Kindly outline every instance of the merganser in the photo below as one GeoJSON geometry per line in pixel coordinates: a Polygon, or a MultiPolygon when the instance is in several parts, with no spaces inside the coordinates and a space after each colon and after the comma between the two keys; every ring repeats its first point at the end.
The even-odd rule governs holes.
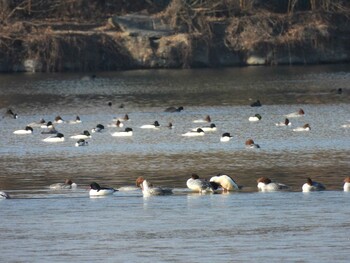
{"type": "Polygon", "coordinates": [[[311,129],[310,125],[308,124],[306,124],[301,127],[294,128],[293,131],[299,132],[302,131],[310,131],[311,129]]]}
{"type": "Polygon", "coordinates": [[[223,188],[224,192],[235,190],[241,189],[240,188],[236,182],[230,176],[223,174],[218,174],[218,175],[211,177],[210,182],[214,182],[221,186],[223,188]]]}
{"type": "Polygon", "coordinates": [[[197,131],[198,128],[202,129],[204,132],[215,131],[217,130],[217,128],[215,124],[213,123],[211,123],[210,126],[206,126],[198,127],[191,130],[193,131],[197,131]]]}
{"type": "Polygon", "coordinates": [[[302,186],[302,191],[305,192],[316,191],[320,191],[325,190],[325,186],[323,184],[316,182],[313,181],[309,178],[308,178],[306,183],[302,186]]]}
{"type": "Polygon", "coordinates": [[[94,182],[90,184],[90,188],[89,195],[92,196],[103,196],[110,195],[119,190],[117,190],[113,188],[101,187],[98,183],[94,182]]]}
{"type": "Polygon", "coordinates": [[[289,188],[287,185],[273,182],[270,179],[266,177],[261,177],[257,179],[257,187],[259,190],[264,192],[269,191],[275,191],[284,189],[288,189],[289,188]]]}
{"type": "Polygon", "coordinates": [[[10,199],[11,198],[9,194],[3,191],[0,191],[0,199],[10,199]]]}
{"type": "Polygon", "coordinates": [[[181,106],[177,108],[173,107],[169,107],[165,109],[165,112],[180,112],[185,109],[181,106]]]}
{"type": "Polygon", "coordinates": [[[51,189],[57,190],[64,189],[73,189],[77,188],[77,184],[75,183],[70,179],[66,179],[64,183],[58,183],[52,184],[48,187],[51,189]]]}
{"type": "Polygon", "coordinates": [[[291,124],[291,123],[287,117],[284,122],[282,122],[276,123],[276,126],[290,126],[291,124]]]}
{"type": "Polygon", "coordinates": [[[199,128],[195,131],[189,131],[185,133],[182,134],[182,136],[192,137],[195,136],[201,136],[205,135],[204,131],[200,128],[199,128]]]}
{"type": "Polygon", "coordinates": [[[84,146],[88,146],[89,144],[87,143],[89,142],[83,139],[79,139],[75,144],[76,147],[84,146]]]}
{"type": "Polygon", "coordinates": [[[70,138],[75,139],[86,139],[91,138],[91,135],[88,130],[84,130],[83,133],[71,136],[70,138]]]}
{"type": "Polygon", "coordinates": [[[144,197],[147,197],[157,195],[168,195],[173,193],[172,190],[173,189],[166,189],[159,187],[155,187],[148,183],[146,179],[144,179],[141,185],[142,192],[144,197]]]}
{"type": "Polygon", "coordinates": [[[101,124],[97,124],[96,127],[91,130],[92,133],[98,132],[102,132],[104,130],[104,126],[101,124]]]}
{"type": "Polygon", "coordinates": [[[57,123],[62,123],[65,121],[60,117],[62,116],[56,116],[54,122],[57,123]]]}
{"type": "Polygon", "coordinates": [[[208,114],[205,118],[206,119],[197,119],[192,122],[196,123],[210,123],[211,122],[211,118],[208,114]]]}
{"type": "Polygon", "coordinates": [[[201,193],[206,192],[211,192],[216,191],[219,185],[218,184],[214,182],[210,182],[204,179],[200,179],[198,175],[196,174],[192,174],[191,178],[189,178],[186,182],[187,187],[193,191],[201,193]]]}
{"type": "Polygon", "coordinates": [[[115,132],[111,134],[112,136],[117,137],[125,137],[132,136],[133,134],[133,129],[128,127],[123,131],[115,132]]]}
{"type": "Polygon", "coordinates": [[[29,126],[26,126],[25,129],[21,130],[17,130],[12,133],[16,134],[32,134],[33,132],[33,128],[29,126]]]}
{"type": "Polygon", "coordinates": [[[12,109],[8,109],[6,112],[7,115],[15,119],[18,119],[18,114],[13,112],[12,109]]]}
{"type": "Polygon", "coordinates": [[[140,128],[145,129],[156,129],[160,127],[160,125],[158,121],[154,121],[154,123],[152,124],[147,124],[140,126],[140,128]]]}
{"type": "Polygon", "coordinates": [[[261,102],[259,101],[261,100],[258,100],[254,102],[249,106],[254,107],[258,107],[262,106],[261,102]]]}
{"type": "Polygon", "coordinates": [[[42,140],[45,142],[63,142],[64,140],[64,135],[61,133],[57,133],[56,135],[50,136],[42,140]]]}
{"type": "Polygon", "coordinates": [[[251,122],[256,122],[262,119],[261,115],[259,114],[255,114],[254,116],[251,116],[247,119],[251,122]]]}
{"type": "Polygon", "coordinates": [[[260,145],[255,143],[253,139],[250,139],[246,140],[245,144],[247,148],[260,148],[260,145]]]}
{"type": "Polygon", "coordinates": [[[221,142],[226,142],[230,141],[233,136],[229,135],[231,134],[227,132],[225,133],[223,133],[220,139],[221,142]]]}
{"type": "Polygon", "coordinates": [[[350,190],[350,177],[349,176],[345,178],[344,181],[344,186],[343,187],[344,191],[349,192],[350,190]]]}
{"type": "Polygon", "coordinates": [[[300,108],[298,111],[299,112],[295,112],[285,115],[287,118],[292,118],[304,116],[305,114],[304,110],[300,108]]]}

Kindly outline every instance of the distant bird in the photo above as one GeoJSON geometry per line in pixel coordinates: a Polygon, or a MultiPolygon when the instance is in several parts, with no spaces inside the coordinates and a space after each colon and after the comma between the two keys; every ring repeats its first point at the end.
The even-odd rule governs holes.
{"type": "Polygon", "coordinates": [[[124,117],[117,117],[113,118],[113,121],[118,121],[118,120],[122,122],[124,121],[128,121],[129,119],[129,115],[127,114],[125,114],[124,117]]]}
{"type": "Polygon", "coordinates": [[[285,118],[285,121],[283,122],[276,123],[276,126],[291,126],[291,123],[288,118],[285,118]]]}
{"type": "Polygon", "coordinates": [[[67,122],[70,124],[77,124],[82,122],[79,116],[76,116],[75,120],[71,120],[67,122]]]}
{"type": "Polygon", "coordinates": [[[293,131],[299,132],[302,131],[310,131],[311,129],[310,125],[308,124],[306,124],[301,127],[294,128],[293,131]]]}
{"type": "Polygon", "coordinates": [[[190,137],[199,136],[203,136],[205,135],[204,131],[200,128],[196,129],[198,130],[193,131],[189,131],[185,133],[182,134],[182,136],[190,137]]]}
{"type": "Polygon", "coordinates": [[[250,139],[246,140],[245,144],[247,148],[260,148],[260,145],[255,143],[253,139],[250,139]]]}
{"type": "Polygon", "coordinates": [[[229,135],[231,134],[227,132],[225,133],[223,133],[220,139],[221,142],[226,142],[230,141],[233,136],[229,135]]]}
{"type": "Polygon", "coordinates": [[[259,101],[261,100],[258,100],[254,102],[249,106],[254,107],[258,107],[262,106],[261,102],[259,101]]]}
{"type": "Polygon", "coordinates": [[[56,135],[50,136],[42,140],[45,142],[63,142],[64,140],[64,135],[61,133],[57,133],[56,135]]]}
{"type": "Polygon", "coordinates": [[[227,175],[223,174],[218,174],[218,175],[211,177],[210,182],[213,182],[219,185],[223,188],[224,192],[235,190],[239,190],[240,188],[237,183],[233,180],[233,178],[227,175]]]}
{"type": "Polygon", "coordinates": [[[257,188],[261,191],[263,192],[276,191],[290,188],[287,185],[279,183],[273,182],[268,178],[266,177],[261,177],[257,179],[257,188]]]}
{"type": "Polygon", "coordinates": [[[160,125],[158,121],[157,120],[152,124],[147,124],[140,126],[140,128],[145,129],[156,129],[160,127],[160,125]]]}
{"type": "Polygon", "coordinates": [[[208,126],[203,126],[192,129],[192,131],[197,131],[198,128],[199,130],[199,128],[203,130],[204,132],[215,131],[217,130],[217,128],[215,124],[213,123],[212,123],[208,126]]]}
{"type": "Polygon", "coordinates": [[[0,199],[10,199],[11,198],[9,194],[3,191],[0,191],[0,199]]]}
{"type": "Polygon", "coordinates": [[[84,130],[81,134],[77,134],[77,135],[70,136],[70,138],[75,139],[84,139],[91,138],[91,135],[88,130],[84,130]]]}
{"type": "Polygon", "coordinates": [[[262,119],[262,116],[259,114],[255,114],[254,116],[251,116],[247,119],[251,122],[256,122],[262,119]]]}
{"type": "Polygon", "coordinates": [[[129,127],[126,127],[124,131],[120,131],[112,133],[111,135],[115,137],[128,137],[133,135],[133,129],[129,127]]]}
{"type": "Polygon", "coordinates": [[[112,106],[112,102],[108,102],[108,106],[111,107],[112,106]]]}
{"type": "Polygon", "coordinates": [[[124,126],[124,124],[119,120],[117,120],[116,123],[112,124],[109,124],[108,127],[119,127],[119,128],[124,126]]]}
{"type": "Polygon", "coordinates": [[[87,143],[89,142],[83,139],[79,139],[75,144],[76,147],[86,146],[90,145],[87,143]]]}
{"type": "Polygon", "coordinates": [[[296,112],[293,112],[286,115],[284,115],[288,118],[292,118],[304,116],[305,114],[304,110],[301,108],[296,112]]]}
{"type": "Polygon", "coordinates": [[[33,128],[29,126],[26,126],[25,129],[13,131],[15,132],[12,133],[17,134],[22,134],[20,135],[25,134],[32,134],[33,132],[33,128]]]}
{"type": "Polygon", "coordinates": [[[174,127],[172,123],[173,122],[168,122],[170,123],[166,126],[170,129],[174,128],[174,127]]]}
{"type": "Polygon", "coordinates": [[[52,127],[47,130],[41,132],[41,134],[57,134],[58,132],[53,125],[48,126],[50,127],[52,127]]]}
{"type": "Polygon", "coordinates": [[[208,114],[204,119],[197,119],[192,122],[196,123],[210,123],[211,122],[211,118],[208,114]]]}
{"type": "Polygon", "coordinates": [[[344,183],[343,187],[344,191],[349,192],[350,190],[350,177],[349,176],[344,179],[344,183]]]}
{"type": "Polygon", "coordinates": [[[62,123],[65,121],[60,117],[62,116],[56,116],[54,122],[57,123],[62,123]]]}
{"type": "Polygon", "coordinates": [[[187,187],[193,191],[201,193],[208,192],[212,192],[218,189],[219,185],[218,184],[214,182],[210,182],[204,179],[198,178],[200,177],[196,174],[192,174],[191,177],[186,182],[187,187]]]}
{"type": "Polygon", "coordinates": [[[66,189],[73,189],[77,188],[77,184],[75,183],[70,179],[66,179],[64,183],[58,183],[52,184],[48,187],[51,189],[57,190],[66,189]]]}
{"type": "Polygon", "coordinates": [[[52,122],[50,121],[46,122],[48,123],[43,123],[40,127],[44,129],[50,129],[54,127],[52,122]]]}
{"type": "Polygon", "coordinates": [[[92,133],[101,132],[103,131],[105,127],[101,124],[97,124],[96,127],[91,130],[92,133]]]}
{"type": "Polygon", "coordinates": [[[307,178],[307,181],[304,185],[303,183],[302,190],[304,192],[317,191],[321,191],[326,189],[324,185],[320,183],[313,181],[309,178],[307,178]]]}
{"type": "Polygon", "coordinates": [[[169,107],[164,110],[166,112],[180,112],[185,109],[181,106],[177,108],[173,107],[169,107]]]}
{"type": "Polygon", "coordinates": [[[32,122],[27,125],[27,126],[34,127],[40,127],[45,124],[47,123],[45,121],[42,117],[40,120],[36,122],[32,122]]]}
{"type": "Polygon", "coordinates": [[[93,197],[96,196],[102,196],[111,195],[118,190],[115,189],[110,187],[101,187],[98,183],[94,182],[90,184],[90,188],[89,195],[93,197]]]}
{"type": "Polygon", "coordinates": [[[8,109],[6,112],[6,115],[15,119],[19,118],[18,117],[17,113],[14,113],[12,109],[8,109]]]}
{"type": "Polygon", "coordinates": [[[149,182],[145,179],[144,179],[140,186],[142,190],[143,196],[146,197],[157,195],[168,195],[173,193],[172,190],[172,189],[167,188],[155,187],[148,183],[149,182]]]}

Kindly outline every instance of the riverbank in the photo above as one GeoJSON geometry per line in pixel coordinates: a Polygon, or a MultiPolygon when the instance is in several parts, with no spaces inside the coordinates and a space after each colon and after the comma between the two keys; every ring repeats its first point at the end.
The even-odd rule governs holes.
{"type": "Polygon", "coordinates": [[[166,9],[152,13],[144,12],[118,14],[94,21],[86,19],[73,19],[62,21],[56,18],[15,20],[1,27],[0,46],[0,72],[50,72],[128,70],[133,69],[173,68],[222,67],[260,65],[281,65],[339,63],[346,63],[350,61],[350,26],[349,12],[345,9],[335,12],[316,12],[306,11],[287,14],[274,13],[263,9],[246,12],[239,11],[224,15],[209,16],[206,9],[191,10],[195,16],[191,16],[191,25],[183,15],[183,10],[170,4],[166,9]],[[179,17],[180,12],[182,20],[174,22],[171,14],[175,14],[179,17]]]}

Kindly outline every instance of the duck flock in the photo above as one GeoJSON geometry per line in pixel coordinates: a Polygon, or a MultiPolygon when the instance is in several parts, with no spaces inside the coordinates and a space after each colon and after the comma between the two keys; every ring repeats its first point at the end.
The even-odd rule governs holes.
{"type": "MultiPolygon", "coordinates": [[[[219,174],[210,178],[209,180],[200,178],[197,174],[192,174],[190,178],[185,182],[189,192],[206,193],[226,193],[232,191],[239,191],[243,188],[230,176],[225,174],[219,174]]],[[[57,130],[56,127],[59,124],[77,124],[82,122],[79,116],[72,120],[65,121],[61,116],[56,116],[53,121],[45,121],[43,118],[38,121],[29,123],[22,129],[13,131],[13,134],[20,136],[31,135],[35,129],[40,129],[40,133],[47,136],[41,141],[51,143],[56,143],[63,142],[67,136],[57,130]]],[[[93,133],[103,132],[108,127],[123,128],[109,134],[114,137],[128,137],[133,136],[133,127],[128,127],[129,115],[126,114],[122,117],[115,117],[109,125],[98,124],[77,134],[70,134],[69,138],[75,141],[73,145],[77,147],[88,146],[93,133]]],[[[111,195],[120,190],[141,190],[143,196],[164,195],[174,194],[174,189],[155,186],[143,177],[136,178],[136,186],[132,187],[122,187],[118,189],[102,186],[95,182],[91,182],[89,193],[91,197],[111,195]]],[[[181,134],[181,136],[188,137],[203,136],[207,133],[217,131],[216,125],[212,122],[211,118],[208,114],[204,119],[196,119],[192,121],[199,126],[181,134]]],[[[257,179],[257,190],[264,192],[286,190],[290,189],[288,185],[273,181],[269,178],[265,177],[261,177],[257,179]]],[[[302,192],[321,191],[327,189],[322,183],[313,181],[310,177],[306,181],[301,187],[302,192]]],[[[77,189],[78,185],[70,179],[66,179],[65,183],[55,183],[48,187],[53,190],[66,190],[77,189]]],[[[284,120],[275,124],[277,126],[291,126],[290,118],[297,118],[305,115],[304,110],[300,108],[299,110],[285,115],[284,120]]],[[[156,119],[153,123],[140,125],[138,128],[143,129],[158,129],[162,126],[156,119]]],[[[248,138],[245,142],[245,148],[259,149],[260,145],[254,142],[253,138],[248,138]]],[[[221,134],[219,141],[225,143],[230,141],[233,136],[227,131],[221,134]]],[[[291,129],[296,132],[306,132],[311,130],[310,124],[306,123],[302,126],[291,129]]],[[[347,192],[350,191],[350,177],[346,177],[344,180],[343,190],[347,192]]],[[[182,107],[168,107],[164,112],[180,112],[185,109],[182,107]]],[[[261,114],[256,114],[247,119],[251,122],[259,122],[262,118],[261,114]]],[[[5,116],[15,119],[19,117],[12,109],[8,109],[5,116]]],[[[4,191],[0,191],[0,199],[9,199],[10,195],[4,191]]],[[[259,100],[251,104],[252,107],[260,107],[261,103],[259,100]]],[[[171,129],[175,126],[170,122],[165,127],[171,129]]],[[[350,124],[345,124],[341,126],[345,128],[350,127],[350,124]]],[[[111,102],[107,104],[111,107],[111,102]]]]}

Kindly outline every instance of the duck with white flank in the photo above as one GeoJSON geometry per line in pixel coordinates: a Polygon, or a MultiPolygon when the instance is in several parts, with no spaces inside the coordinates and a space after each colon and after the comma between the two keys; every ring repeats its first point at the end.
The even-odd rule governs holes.
{"type": "Polygon", "coordinates": [[[75,139],[86,139],[91,138],[91,135],[88,130],[84,130],[83,133],[71,136],[70,138],[75,139]]]}
{"type": "Polygon", "coordinates": [[[297,132],[306,131],[310,131],[311,129],[310,125],[308,124],[306,124],[301,127],[294,128],[293,131],[297,132]]]}
{"type": "Polygon", "coordinates": [[[213,192],[218,189],[219,185],[218,184],[214,182],[210,182],[205,179],[201,179],[197,174],[192,174],[191,178],[188,179],[186,183],[187,187],[193,191],[201,193],[209,192],[213,192]]]}
{"type": "Polygon", "coordinates": [[[266,177],[261,177],[257,179],[257,186],[258,190],[263,192],[276,191],[286,189],[290,188],[287,185],[279,183],[273,182],[268,178],[266,177]]]}
{"type": "Polygon", "coordinates": [[[129,118],[128,114],[125,114],[124,117],[117,117],[113,118],[113,121],[118,121],[118,120],[122,122],[124,121],[128,121],[129,119],[129,118]]]}
{"type": "Polygon", "coordinates": [[[154,121],[154,123],[152,124],[147,124],[140,126],[140,128],[145,129],[157,129],[161,126],[160,125],[158,121],[154,121]]]}
{"type": "Polygon", "coordinates": [[[213,182],[219,185],[220,185],[224,192],[232,191],[234,190],[238,190],[242,187],[239,187],[238,185],[230,176],[222,174],[218,174],[218,175],[211,177],[210,182],[213,182]]]}
{"type": "Polygon", "coordinates": [[[230,141],[233,136],[229,135],[231,134],[227,132],[225,133],[223,133],[220,139],[221,142],[226,142],[230,141]]]}
{"type": "Polygon", "coordinates": [[[57,133],[56,135],[50,136],[42,140],[45,142],[63,142],[64,140],[64,135],[61,133],[57,133]]]}
{"type": "Polygon", "coordinates": [[[75,120],[71,120],[67,122],[70,124],[77,124],[82,122],[79,116],[76,116],[75,120]]]}
{"type": "Polygon", "coordinates": [[[260,145],[255,143],[253,139],[250,139],[246,140],[245,144],[246,148],[256,148],[256,149],[260,148],[260,145]]]}
{"type": "Polygon", "coordinates": [[[293,112],[284,116],[288,117],[286,118],[294,118],[304,116],[305,114],[304,110],[301,108],[296,112],[293,112]]]}
{"type": "Polygon", "coordinates": [[[46,122],[48,123],[43,123],[40,127],[43,129],[52,129],[54,127],[52,122],[50,121],[46,122]]]}
{"type": "Polygon", "coordinates": [[[32,134],[33,132],[33,128],[29,126],[26,126],[25,129],[19,130],[14,131],[13,134],[21,134],[19,135],[28,134],[32,134]]]}
{"type": "Polygon", "coordinates": [[[40,120],[36,122],[32,122],[27,125],[27,126],[34,127],[41,127],[42,125],[46,125],[46,121],[42,118],[40,120]]]}
{"type": "Polygon", "coordinates": [[[14,113],[12,109],[8,109],[6,112],[6,115],[12,118],[17,119],[18,117],[17,113],[14,113]]]}
{"type": "Polygon", "coordinates": [[[302,192],[319,191],[325,190],[326,189],[324,185],[320,183],[313,181],[309,178],[307,178],[307,182],[304,184],[303,184],[302,188],[302,192]]]}
{"type": "Polygon", "coordinates": [[[96,127],[91,130],[92,133],[100,132],[104,131],[104,127],[105,128],[102,124],[97,124],[96,127]]]}
{"type": "Polygon", "coordinates": [[[3,191],[0,191],[0,199],[10,199],[10,195],[7,193],[3,191]]]}
{"type": "Polygon", "coordinates": [[[89,195],[92,196],[103,196],[110,195],[119,190],[117,190],[113,188],[101,187],[98,183],[94,182],[90,184],[90,188],[89,195]]]}
{"type": "Polygon", "coordinates": [[[117,137],[129,137],[133,135],[133,129],[128,127],[123,131],[115,132],[111,134],[112,136],[117,137]]]}
{"type": "Polygon", "coordinates": [[[70,179],[66,179],[64,183],[58,183],[52,184],[48,187],[51,189],[55,190],[70,189],[75,189],[77,188],[77,184],[75,183],[70,179]]]}
{"type": "Polygon", "coordinates": [[[344,191],[349,192],[350,190],[350,177],[349,176],[344,179],[344,183],[343,187],[344,191]]]}
{"type": "Polygon", "coordinates": [[[173,107],[169,107],[164,110],[166,112],[180,112],[185,109],[181,106],[177,108],[173,107]]]}
{"type": "Polygon", "coordinates": [[[64,123],[64,120],[60,117],[62,116],[56,116],[54,122],[57,123],[64,123]]]}
{"type": "Polygon", "coordinates": [[[204,119],[197,119],[192,122],[196,123],[210,123],[211,122],[211,118],[208,114],[204,119]]]}
{"type": "Polygon", "coordinates": [[[76,147],[86,146],[90,145],[87,143],[89,142],[83,139],[79,139],[75,144],[76,147]]]}
{"type": "Polygon", "coordinates": [[[124,124],[119,120],[117,120],[116,123],[110,124],[106,126],[111,127],[116,127],[120,128],[124,126],[124,124]]]}
{"type": "Polygon", "coordinates": [[[198,128],[202,129],[204,132],[216,131],[217,129],[216,125],[213,123],[212,122],[209,126],[205,126],[199,127],[192,129],[192,131],[197,131],[198,128]]]}
{"type": "Polygon", "coordinates": [[[182,136],[190,137],[199,136],[203,136],[205,135],[204,131],[200,128],[196,128],[198,129],[194,131],[189,131],[187,132],[182,134],[182,136]]]}
{"type": "Polygon", "coordinates": [[[256,122],[262,119],[262,116],[259,114],[255,114],[254,116],[251,116],[247,119],[251,122],[256,122]]]}
{"type": "Polygon", "coordinates": [[[285,118],[285,120],[286,121],[277,123],[274,125],[281,127],[287,126],[291,126],[291,123],[288,118],[285,118]]]}
{"type": "Polygon", "coordinates": [[[167,188],[155,187],[142,177],[138,177],[136,181],[136,186],[140,187],[142,191],[144,197],[146,197],[156,195],[168,195],[173,193],[172,190],[173,189],[167,188]]]}

